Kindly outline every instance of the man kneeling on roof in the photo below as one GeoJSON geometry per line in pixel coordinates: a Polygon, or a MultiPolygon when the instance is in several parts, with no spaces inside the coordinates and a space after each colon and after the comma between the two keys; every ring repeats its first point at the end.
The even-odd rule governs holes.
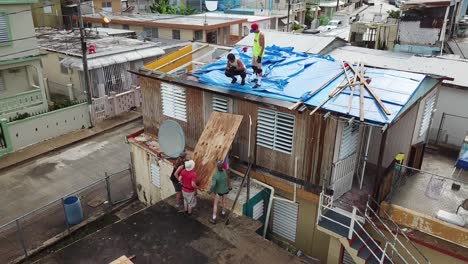
{"type": "Polygon", "coordinates": [[[241,85],[244,85],[245,83],[246,74],[246,70],[245,66],[242,61],[233,54],[229,53],[227,56],[228,61],[226,67],[225,75],[228,77],[232,78],[231,84],[232,83],[233,84],[237,82],[237,78],[234,76],[239,75],[240,75],[242,79],[241,81],[241,85]]]}

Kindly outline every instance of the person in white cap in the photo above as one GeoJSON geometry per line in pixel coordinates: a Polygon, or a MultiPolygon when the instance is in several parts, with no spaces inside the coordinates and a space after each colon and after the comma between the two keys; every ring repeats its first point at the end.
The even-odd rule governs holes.
{"type": "Polygon", "coordinates": [[[186,167],[179,172],[176,172],[176,175],[180,182],[182,186],[182,193],[184,201],[184,209],[186,214],[190,216],[194,207],[196,206],[196,192],[199,187],[198,187],[196,183],[197,177],[196,173],[194,170],[195,164],[193,160],[189,160],[185,162],[184,167],[186,167]]]}

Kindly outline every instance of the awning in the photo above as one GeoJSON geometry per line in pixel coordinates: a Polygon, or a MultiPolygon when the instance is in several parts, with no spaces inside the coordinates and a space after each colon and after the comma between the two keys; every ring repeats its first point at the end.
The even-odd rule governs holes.
{"type": "MultiPolygon", "coordinates": [[[[106,56],[92,57],[88,58],[88,70],[105,67],[110,65],[123,63],[127,62],[134,61],[146,58],[158,56],[165,54],[165,52],[160,48],[154,47],[140,50],[136,50],[119,54],[115,54],[106,56]]],[[[61,61],[61,65],[65,66],[65,67],[77,69],[83,71],[82,58],[80,57],[68,57],[61,61]]]]}

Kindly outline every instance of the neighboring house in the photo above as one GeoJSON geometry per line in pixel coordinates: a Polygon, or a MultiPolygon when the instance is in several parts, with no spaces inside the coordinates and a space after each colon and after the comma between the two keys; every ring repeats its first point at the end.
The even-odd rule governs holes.
{"type": "MultiPolygon", "coordinates": [[[[107,30],[90,29],[86,31],[88,48],[87,58],[90,80],[90,89],[94,104],[103,103],[98,99],[108,97],[117,98],[121,95],[131,94],[132,98],[131,102],[121,101],[126,107],[114,106],[114,111],[125,108],[125,112],[133,107],[140,107],[139,95],[132,95],[138,92],[138,79],[130,74],[128,70],[135,70],[152,61],[164,54],[164,50],[158,47],[156,43],[140,41],[123,37],[110,37],[103,34],[96,34],[107,30]]],[[[49,92],[52,97],[64,97],[71,101],[86,99],[80,38],[79,33],[47,29],[42,29],[37,31],[38,38],[41,49],[45,51],[48,55],[41,61],[45,68],[44,75],[47,79],[49,92]]],[[[113,112],[107,116],[113,116],[118,113],[113,112]]]]}
{"type": "Polygon", "coordinates": [[[460,2],[447,0],[442,1],[422,0],[411,0],[401,4],[401,16],[398,28],[397,45],[395,45],[394,51],[407,52],[415,54],[430,55],[436,55],[441,54],[445,43],[452,35],[454,22],[460,2]]]}
{"type": "Polygon", "coordinates": [[[235,19],[198,16],[165,15],[153,14],[143,14],[113,15],[107,16],[111,19],[110,24],[103,24],[101,15],[96,14],[94,15],[87,15],[83,18],[85,22],[91,23],[93,27],[99,27],[104,26],[119,29],[129,29],[135,31],[139,35],[144,32],[146,37],[155,38],[172,39],[186,41],[198,41],[221,45],[230,44],[231,28],[237,26],[239,35],[242,36],[242,32],[243,24],[247,22],[247,19],[235,19]]]}
{"type": "Polygon", "coordinates": [[[41,59],[44,56],[39,54],[39,47],[35,35],[30,4],[35,1],[26,0],[24,1],[0,1],[0,118],[12,118],[19,114],[27,113],[31,114],[48,111],[48,106],[43,79],[41,59]]]}
{"type": "Polygon", "coordinates": [[[238,25],[232,25],[230,31],[230,40],[239,40],[250,33],[250,28],[251,24],[256,23],[259,25],[259,30],[269,30],[271,27],[271,18],[267,16],[240,15],[223,13],[221,12],[207,12],[209,13],[199,14],[194,16],[203,17],[222,18],[235,20],[238,19],[247,19],[246,23],[243,23],[241,31],[239,35],[239,29],[238,25]]]}
{"type": "Polygon", "coordinates": [[[92,0],[94,8],[94,13],[102,12],[106,12],[116,14],[120,14],[125,8],[126,10],[126,1],[118,0],[92,0]]]}
{"type": "MultiPolygon", "coordinates": [[[[352,107],[348,110],[350,91],[338,92],[336,97],[327,102],[330,93],[346,78],[343,73],[341,61],[326,57],[298,53],[294,55],[288,48],[274,47],[266,48],[270,63],[266,62],[263,89],[252,90],[249,86],[232,85],[229,78],[224,78],[225,56],[229,48],[194,44],[182,52],[164,57],[134,73],[140,76],[143,102],[144,131],[131,136],[132,151],[139,198],[146,203],[152,204],[174,193],[167,180],[172,169],[171,160],[163,156],[157,139],[160,126],[164,120],[176,121],[185,133],[186,148],[190,151],[203,145],[207,153],[194,152],[192,158],[210,157],[212,144],[219,144],[219,138],[214,137],[213,142],[199,141],[202,134],[217,133],[225,128],[212,128],[208,120],[214,111],[241,115],[243,119],[232,145],[231,166],[233,175],[250,171],[250,175],[275,192],[275,196],[252,197],[244,206],[257,208],[256,217],[270,216],[264,205],[272,201],[272,215],[268,223],[271,239],[319,259],[324,263],[343,263],[345,252],[357,263],[372,262],[373,252],[381,257],[388,245],[385,257],[398,262],[398,256],[404,255],[405,263],[414,263],[410,256],[422,257],[416,250],[420,250],[434,263],[464,263],[460,260],[449,257],[445,248],[423,246],[433,240],[435,245],[442,241],[434,237],[414,247],[408,239],[383,240],[378,234],[390,235],[385,224],[377,223],[382,229],[376,228],[376,219],[363,214],[368,195],[381,202],[386,196],[387,167],[392,171],[394,157],[401,152],[418,160],[411,151],[413,144],[426,141],[435,98],[442,79],[438,77],[387,69],[367,68],[364,73],[377,97],[366,93],[363,105],[357,91],[352,95],[352,107]],[[367,233],[361,244],[362,249],[349,247],[352,241],[360,241],[355,235],[364,233],[361,223],[345,220],[354,218],[353,209],[348,202],[360,209],[359,216],[372,236],[367,233]],[[383,113],[377,102],[378,97],[391,115],[383,113]],[[321,106],[315,114],[309,115],[316,106],[321,106]],[[192,74],[178,74],[184,68],[192,74]],[[253,164],[251,171],[246,168],[251,160],[253,164]],[[338,222],[345,219],[341,226],[327,220],[338,222]],[[193,55],[191,60],[187,61],[187,54],[193,55]],[[305,104],[295,104],[303,98],[305,104]],[[352,235],[348,240],[349,228],[352,235]]],[[[244,54],[239,46],[234,52],[238,52],[248,67],[250,49],[244,54]]],[[[211,161],[204,158],[195,169],[199,172],[216,157],[211,161]]],[[[454,246],[456,252],[460,252],[464,246],[454,246]]]]}
{"type": "MultiPolygon", "coordinates": [[[[267,46],[270,46],[274,45],[282,47],[293,47],[296,51],[305,53],[322,55],[326,55],[330,52],[335,49],[346,45],[348,43],[346,41],[340,38],[336,37],[329,37],[312,35],[302,34],[297,34],[285,32],[269,31],[264,31],[266,43],[267,46]]],[[[254,34],[250,34],[235,44],[237,46],[246,46],[250,47],[253,46],[254,40],[253,42],[254,34]]]]}
{"type": "MultiPolygon", "coordinates": [[[[232,14],[252,16],[263,16],[270,17],[271,21],[271,29],[279,31],[287,31],[288,13],[288,4],[290,3],[289,17],[290,29],[291,30],[293,24],[297,23],[301,25],[305,24],[306,8],[306,2],[298,0],[285,1],[287,0],[264,1],[254,0],[256,1],[240,1],[232,3],[231,2],[225,3],[224,6],[230,4],[230,8],[225,8],[219,9],[228,14],[232,14]]],[[[218,4],[219,7],[224,5],[218,4]]]]}
{"type": "Polygon", "coordinates": [[[386,22],[388,23],[368,22],[355,22],[350,25],[349,42],[354,46],[369,48],[373,49],[388,50],[393,50],[397,36],[398,28],[397,21],[394,21],[394,23],[386,22]]]}
{"type": "Polygon", "coordinates": [[[52,111],[59,108],[48,95],[46,85],[43,76],[43,66],[40,59],[46,59],[46,56],[40,54],[39,46],[35,34],[31,9],[31,4],[38,1],[26,0],[9,0],[0,2],[0,118],[1,122],[0,139],[0,156],[20,149],[47,139],[62,135],[78,129],[90,127],[89,113],[87,104],[75,101],[73,105],[68,104],[58,111],[52,111]],[[49,112],[49,102],[51,107],[49,112]]]}
{"type": "Polygon", "coordinates": [[[387,51],[381,51],[369,49],[348,46],[337,49],[330,53],[331,56],[342,59],[346,58],[352,61],[361,61],[365,64],[374,67],[382,67],[399,70],[429,74],[438,74],[442,73],[446,76],[453,78],[455,80],[444,80],[439,90],[434,116],[430,126],[429,140],[434,143],[451,145],[458,149],[461,145],[468,129],[468,112],[466,107],[468,100],[468,80],[466,77],[468,66],[468,60],[455,59],[446,57],[427,57],[417,56],[406,53],[398,53],[387,51]]]}
{"type": "Polygon", "coordinates": [[[34,26],[37,27],[48,27],[59,28],[63,26],[62,10],[61,8],[62,0],[39,0],[34,4],[32,6],[32,11],[34,26]]]}

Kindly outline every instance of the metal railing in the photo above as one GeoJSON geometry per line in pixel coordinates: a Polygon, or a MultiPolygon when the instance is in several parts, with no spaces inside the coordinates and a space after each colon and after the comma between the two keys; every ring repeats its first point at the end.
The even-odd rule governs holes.
{"type": "Polygon", "coordinates": [[[33,106],[42,104],[43,102],[42,94],[41,89],[37,86],[33,86],[34,90],[24,92],[11,96],[0,99],[0,114],[10,112],[17,110],[22,109],[33,106]]]}
{"type": "Polygon", "coordinates": [[[348,229],[348,239],[351,240],[354,236],[361,241],[375,259],[379,261],[379,263],[383,263],[387,260],[394,264],[395,254],[399,258],[399,262],[406,263],[431,263],[414,244],[408,238],[395,223],[393,223],[397,228],[397,232],[395,233],[389,228],[371,207],[372,206],[368,202],[364,213],[354,206],[350,217],[349,215],[345,214],[333,207],[333,197],[322,192],[320,195],[317,221],[317,225],[322,217],[325,219],[348,229]],[[331,210],[337,213],[350,218],[350,225],[348,226],[324,215],[327,210],[331,210]],[[403,235],[407,239],[410,244],[425,261],[420,262],[398,238],[399,233],[403,235]],[[385,243],[383,247],[377,243],[364,227],[365,223],[369,223],[369,227],[371,227],[374,232],[378,234],[385,243]],[[370,211],[374,215],[373,217],[378,219],[380,223],[393,237],[393,242],[388,239],[379,227],[375,224],[373,219],[369,215],[370,211]],[[402,248],[407,255],[413,260],[411,261],[407,260],[400,252],[398,247],[402,248]],[[360,233],[361,231],[368,237],[372,239],[367,240],[362,237],[360,233]],[[378,249],[383,254],[379,256],[374,252],[378,249]],[[362,223],[358,220],[358,216],[364,219],[364,223],[362,223]],[[371,246],[377,247],[373,251],[371,246]],[[373,244],[368,245],[371,240],[373,244]]]}
{"type": "Polygon", "coordinates": [[[325,195],[323,191],[320,195],[319,202],[320,200],[317,220],[317,224],[320,220],[320,218],[324,218],[349,230],[348,239],[351,240],[354,234],[358,238],[369,251],[374,258],[380,262],[378,263],[384,263],[385,258],[391,261],[390,255],[389,257],[385,251],[387,246],[387,244],[383,250],[376,241],[372,239],[371,240],[377,248],[381,250],[383,256],[378,256],[372,248],[368,245],[368,241],[360,235],[358,230],[356,230],[355,225],[359,227],[368,237],[373,238],[365,229],[363,225],[357,219],[357,215],[358,209],[355,207],[353,207],[353,211],[351,219],[350,226],[348,226],[333,219],[324,215],[322,212],[322,208],[326,210],[330,210],[347,217],[349,216],[344,214],[332,206],[333,202],[333,196],[325,195]],[[328,204],[323,206],[322,202],[328,199],[328,204]]]}
{"type": "Polygon", "coordinates": [[[69,235],[74,231],[87,224],[110,212],[118,205],[135,197],[135,189],[133,171],[131,165],[129,168],[112,174],[105,174],[105,177],[77,190],[72,192],[41,207],[31,211],[0,226],[0,254],[2,257],[2,263],[15,263],[20,261],[52,244],[56,241],[69,235]],[[79,196],[83,213],[83,219],[79,224],[73,225],[69,225],[65,209],[64,200],[70,196],[79,196]]]}
{"type": "Polygon", "coordinates": [[[369,222],[373,225],[375,225],[374,221],[372,221],[373,218],[378,220],[378,221],[389,233],[393,235],[393,241],[394,239],[393,245],[397,244],[404,249],[409,256],[417,263],[421,263],[416,258],[400,240],[398,237],[399,234],[403,236],[405,239],[418,254],[418,255],[424,259],[424,263],[431,263],[427,258],[415,245],[406,235],[402,229],[394,222],[392,221],[390,216],[383,210],[380,210],[380,206],[369,194],[368,199],[366,205],[366,209],[365,214],[366,218],[370,220],[369,222]],[[380,217],[377,212],[372,209],[372,206],[375,206],[379,212],[384,213],[388,221],[393,224],[394,230],[388,227],[388,226],[380,217]],[[372,213],[372,217],[370,214],[368,213],[372,213]]]}

